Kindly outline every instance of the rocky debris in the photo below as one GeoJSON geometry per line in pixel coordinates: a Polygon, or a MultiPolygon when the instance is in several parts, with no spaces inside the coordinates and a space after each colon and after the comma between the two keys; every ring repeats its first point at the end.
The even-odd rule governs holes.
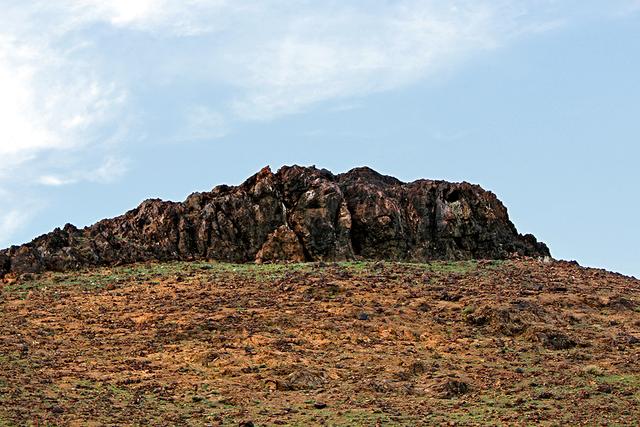
{"type": "Polygon", "coordinates": [[[515,256],[548,257],[550,250],[531,235],[519,235],[508,217],[507,210],[494,194],[472,184],[425,180],[405,183],[367,168],[357,168],[339,175],[312,167],[283,167],[275,174],[267,167],[238,186],[217,186],[211,192],[195,193],[180,203],[152,199],[119,217],[103,220],[82,230],[68,224],[21,246],[14,246],[0,252],[0,275],[69,270],[86,267],[114,265],[153,260],[157,261],[209,259],[236,262],[313,261],[334,261],[358,258],[414,261],[480,259],[503,259],[515,256]]]}

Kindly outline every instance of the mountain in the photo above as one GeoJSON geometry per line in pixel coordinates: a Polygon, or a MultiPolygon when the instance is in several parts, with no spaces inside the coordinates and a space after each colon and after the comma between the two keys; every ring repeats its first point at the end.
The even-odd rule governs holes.
{"type": "Polygon", "coordinates": [[[25,244],[0,251],[0,275],[72,270],[85,267],[117,265],[145,261],[194,260],[215,260],[235,262],[309,261],[336,261],[356,259],[377,259],[405,261],[486,259],[505,259],[513,256],[550,257],[549,248],[531,235],[520,235],[508,217],[507,210],[494,194],[472,184],[429,180],[422,180],[406,183],[363,166],[337,176],[326,170],[313,167],[286,166],[274,173],[267,166],[238,186],[219,185],[210,192],[194,193],[181,203],[153,199],[145,201],[138,207],[116,218],[103,220],[82,230],[68,224],[25,244]]]}

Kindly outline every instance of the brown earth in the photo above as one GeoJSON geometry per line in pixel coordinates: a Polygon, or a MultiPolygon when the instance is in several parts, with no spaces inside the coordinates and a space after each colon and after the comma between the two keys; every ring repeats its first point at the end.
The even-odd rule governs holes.
{"type": "Polygon", "coordinates": [[[411,261],[485,259],[503,259],[515,256],[545,257],[550,255],[548,248],[531,235],[520,235],[508,217],[507,210],[494,194],[472,184],[425,180],[404,183],[392,177],[382,175],[368,168],[357,168],[337,176],[323,168],[291,166],[282,168],[275,174],[267,167],[238,186],[219,185],[210,192],[194,193],[181,203],[152,199],[119,217],[104,220],[80,230],[71,224],[35,239],[30,243],[0,251],[0,275],[71,270],[91,266],[111,266],[144,261],[195,260],[212,259],[230,262],[301,261],[339,261],[357,259],[377,259],[411,261]]]}
{"type": "Polygon", "coordinates": [[[70,273],[47,273],[4,279],[1,290],[0,331],[0,425],[300,425],[639,425],[640,417],[640,281],[600,270],[582,268],[572,263],[525,260],[437,262],[423,264],[367,262],[240,265],[199,262],[151,263],[70,273]]]}

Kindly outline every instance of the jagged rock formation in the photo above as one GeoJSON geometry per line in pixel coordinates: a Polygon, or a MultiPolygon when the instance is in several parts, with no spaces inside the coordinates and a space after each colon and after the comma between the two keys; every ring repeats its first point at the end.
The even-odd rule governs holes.
{"type": "Polygon", "coordinates": [[[275,174],[267,167],[237,187],[221,185],[208,192],[191,194],[183,203],[149,200],[122,216],[101,221],[82,230],[70,225],[39,237],[27,244],[0,251],[0,274],[67,270],[91,266],[112,265],[151,260],[178,260],[209,259],[239,262],[342,260],[357,258],[421,261],[435,259],[500,259],[512,256],[549,256],[549,249],[530,235],[520,236],[508,218],[506,209],[494,194],[472,184],[425,180],[405,183],[367,168],[358,168],[337,176],[324,169],[294,166],[282,168],[275,174]]]}

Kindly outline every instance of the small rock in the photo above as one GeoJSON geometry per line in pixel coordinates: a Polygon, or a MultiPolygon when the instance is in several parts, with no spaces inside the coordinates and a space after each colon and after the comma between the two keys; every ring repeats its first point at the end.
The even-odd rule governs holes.
{"type": "Polygon", "coordinates": [[[314,406],[315,409],[323,409],[327,407],[327,404],[322,402],[315,402],[313,406],[314,406]]]}
{"type": "Polygon", "coordinates": [[[460,300],[462,298],[461,295],[453,294],[451,294],[445,291],[439,296],[439,300],[444,301],[452,302],[456,302],[460,300]]]}
{"type": "Polygon", "coordinates": [[[597,387],[597,391],[601,393],[607,394],[611,394],[613,391],[613,389],[611,385],[609,384],[601,384],[597,387]]]}
{"type": "Polygon", "coordinates": [[[552,393],[547,391],[540,392],[537,396],[538,399],[551,399],[555,396],[552,393]]]}
{"type": "Polygon", "coordinates": [[[552,350],[564,350],[572,348],[578,344],[573,339],[561,333],[557,332],[553,332],[551,333],[546,333],[542,334],[542,342],[545,347],[552,350]]]}
{"type": "Polygon", "coordinates": [[[363,320],[363,321],[367,320],[371,319],[370,318],[369,314],[368,314],[364,312],[358,314],[358,320],[363,320]]]}
{"type": "Polygon", "coordinates": [[[431,310],[431,308],[429,304],[425,302],[421,302],[418,306],[417,309],[418,311],[423,312],[427,312],[431,310]]]}
{"type": "Polygon", "coordinates": [[[451,379],[439,385],[439,397],[441,398],[448,399],[459,396],[463,395],[469,391],[469,385],[465,382],[459,380],[451,379]]]}
{"type": "Polygon", "coordinates": [[[519,367],[515,369],[515,372],[519,374],[523,374],[524,372],[525,371],[521,368],[519,367]]]}
{"type": "Polygon", "coordinates": [[[239,423],[239,427],[254,427],[255,424],[250,420],[246,420],[239,423]]]}

